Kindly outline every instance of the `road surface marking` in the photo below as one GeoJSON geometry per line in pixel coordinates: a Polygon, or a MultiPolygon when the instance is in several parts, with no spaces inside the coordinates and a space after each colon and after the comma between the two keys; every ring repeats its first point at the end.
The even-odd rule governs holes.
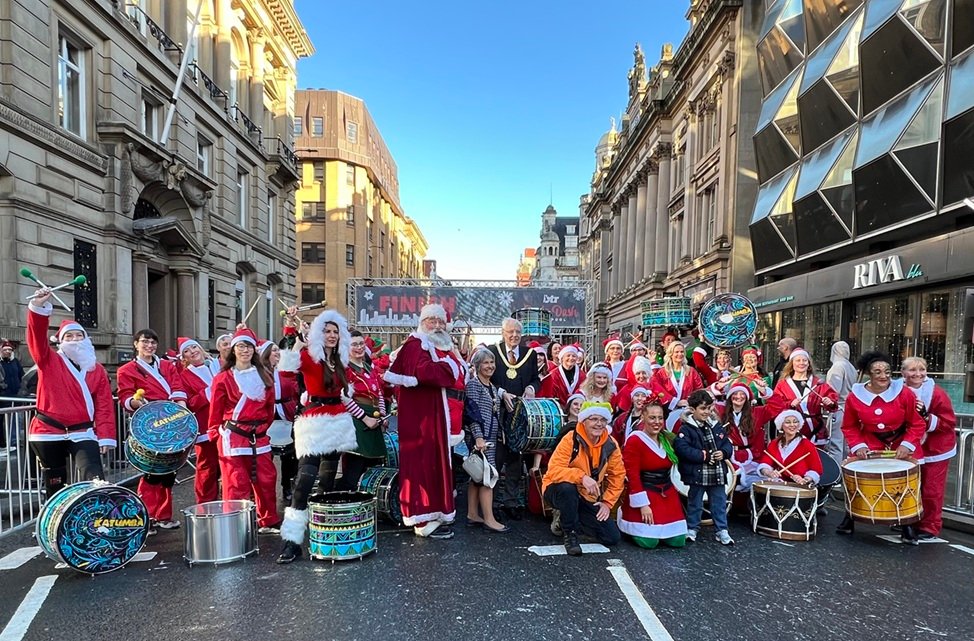
{"type": "Polygon", "coordinates": [[[14,614],[0,635],[0,641],[21,641],[27,633],[28,629],[34,618],[39,611],[57,579],[57,575],[41,576],[35,582],[14,614]]]}
{"type": "Polygon", "coordinates": [[[0,559],[0,570],[5,570],[16,569],[42,552],[39,546],[33,547],[28,547],[20,548],[12,552],[0,559]]]}
{"type": "Polygon", "coordinates": [[[131,560],[133,562],[143,562],[152,560],[157,555],[157,551],[150,551],[148,552],[140,552],[133,556],[131,560]]]}
{"type": "MultiPolygon", "coordinates": [[[[875,535],[879,538],[890,543],[901,544],[903,542],[900,536],[895,534],[889,535],[883,534],[885,535],[875,535]]],[[[948,543],[948,541],[941,538],[935,538],[923,540],[922,538],[919,542],[921,544],[925,544],[948,543]]]]}
{"type": "Polygon", "coordinates": [[[649,637],[653,641],[674,641],[673,638],[665,628],[632,579],[626,568],[621,565],[611,565],[607,568],[614,578],[649,637]]]}
{"type": "Polygon", "coordinates": [[[968,554],[974,555],[974,549],[958,544],[950,544],[949,548],[950,547],[959,550],[968,554]]]}
{"type": "MultiPolygon", "coordinates": [[[[548,556],[567,555],[566,548],[562,545],[552,545],[550,546],[531,546],[527,550],[539,556],[548,556]]],[[[581,544],[582,551],[586,554],[597,553],[608,553],[609,549],[599,544],[581,544]]]]}
{"type": "Polygon", "coordinates": [[[789,547],[795,547],[795,545],[794,544],[786,543],[782,541],[776,540],[772,540],[772,544],[773,543],[789,547]]]}

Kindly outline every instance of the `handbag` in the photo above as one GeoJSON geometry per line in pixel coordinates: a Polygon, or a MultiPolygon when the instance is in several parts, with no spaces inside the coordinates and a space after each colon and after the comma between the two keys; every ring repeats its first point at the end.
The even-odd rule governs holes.
{"type": "Polygon", "coordinates": [[[488,461],[485,453],[481,451],[475,451],[464,458],[462,466],[464,470],[470,477],[473,482],[484,485],[489,488],[493,488],[496,484],[499,477],[499,473],[495,467],[488,461]]]}

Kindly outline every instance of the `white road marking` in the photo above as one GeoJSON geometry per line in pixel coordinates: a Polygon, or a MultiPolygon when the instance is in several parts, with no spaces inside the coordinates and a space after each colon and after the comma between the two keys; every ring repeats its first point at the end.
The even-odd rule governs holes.
{"type": "Polygon", "coordinates": [[[957,544],[950,544],[949,548],[950,547],[959,550],[968,554],[974,555],[974,549],[968,547],[963,545],[957,544]]]}
{"type": "MultiPolygon", "coordinates": [[[[875,535],[879,538],[890,543],[901,544],[902,540],[900,536],[895,534],[889,535],[884,534],[882,535],[875,535]]],[[[948,543],[947,540],[935,537],[935,538],[925,540],[921,539],[918,543],[922,544],[948,543]]]]}
{"type": "Polygon", "coordinates": [[[794,544],[786,543],[782,541],[776,540],[772,540],[772,544],[773,543],[789,547],[795,547],[795,545],[794,544]]]}
{"type": "Polygon", "coordinates": [[[21,641],[26,634],[30,625],[42,606],[57,579],[57,575],[41,576],[35,582],[14,614],[0,635],[0,641],[21,641]]]}
{"type": "MultiPolygon", "coordinates": [[[[552,545],[550,546],[531,546],[527,550],[539,556],[548,556],[567,555],[566,548],[562,545],[552,545]]],[[[597,553],[608,553],[609,549],[600,544],[581,544],[582,551],[586,554],[597,553]]]]}
{"type": "Polygon", "coordinates": [[[0,570],[5,570],[16,569],[42,552],[42,549],[38,546],[28,547],[20,548],[4,556],[0,561],[0,570]]]}
{"type": "Polygon", "coordinates": [[[133,562],[143,562],[152,560],[157,555],[157,551],[150,551],[148,552],[140,552],[133,556],[131,560],[133,562]]]}
{"type": "Polygon", "coordinates": [[[611,565],[607,568],[614,578],[649,637],[653,641],[675,641],[666,629],[633,581],[626,568],[620,565],[611,565]]]}

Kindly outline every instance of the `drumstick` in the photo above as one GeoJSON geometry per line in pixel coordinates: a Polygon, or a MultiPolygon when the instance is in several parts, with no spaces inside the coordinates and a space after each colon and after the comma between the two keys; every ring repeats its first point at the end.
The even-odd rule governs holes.
{"type": "Polygon", "coordinates": [[[246,323],[250,316],[252,315],[260,301],[260,298],[257,298],[249,310],[246,316],[245,315],[240,323],[246,323]]]}
{"type": "Polygon", "coordinates": [[[803,455],[788,465],[787,466],[782,463],[776,459],[773,455],[766,451],[766,454],[777,464],[783,468],[778,472],[786,472],[794,465],[810,455],[811,454],[807,452],[803,455]]]}

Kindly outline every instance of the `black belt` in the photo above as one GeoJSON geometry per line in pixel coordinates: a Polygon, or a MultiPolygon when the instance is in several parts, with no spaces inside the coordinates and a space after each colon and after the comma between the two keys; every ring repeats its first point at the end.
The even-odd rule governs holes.
{"type": "Polygon", "coordinates": [[[85,431],[94,427],[94,423],[90,421],[85,422],[72,425],[65,425],[53,418],[43,413],[38,411],[35,416],[47,425],[63,430],[66,432],[85,431]]]}
{"type": "Polygon", "coordinates": [[[654,492],[659,494],[663,494],[673,486],[668,472],[654,471],[644,471],[640,473],[640,480],[645,490],[654,492]]]}
{"type": "Polygon", "coordinates": [[[879,440],[888,445],[898,438],[901,438],[906,432],[906,426],[904,425],[890,432],[874,432],[874,434],[879,440]]]}
{"type": "Polygon", "coordinates": [[[266,423],[263,421],[239,421],[227,420],[223,424],[224,428],[249,440],[253,456],[251,470],[251,478],[254,483],[257,479],[257,438],[262,437],[266,434],[266,430],[259,432],[257,428],[266,423]],[[240,426],[250,426],[254,429],[248,430],[244,429],[240,426]]]}
{"type": "Polygon", "coordinates": [[[750,449],[749,448],[749,447],[745,445],[733,445],[733,449],[736,451],[741,451],[750,449]]]}
{"type": "Polygon", "coordinates": [[[465,390],[461,390],[450,388],[446,388],[446,397],[449,399],[453,399],[461,401],[465,401],[465,390]]]}
{"type": "Polygon", "coordinates": [[[311,396],[309,399],[311,405],[339,405],[343,403],[341,397],[329,397],[311,396]]]}

